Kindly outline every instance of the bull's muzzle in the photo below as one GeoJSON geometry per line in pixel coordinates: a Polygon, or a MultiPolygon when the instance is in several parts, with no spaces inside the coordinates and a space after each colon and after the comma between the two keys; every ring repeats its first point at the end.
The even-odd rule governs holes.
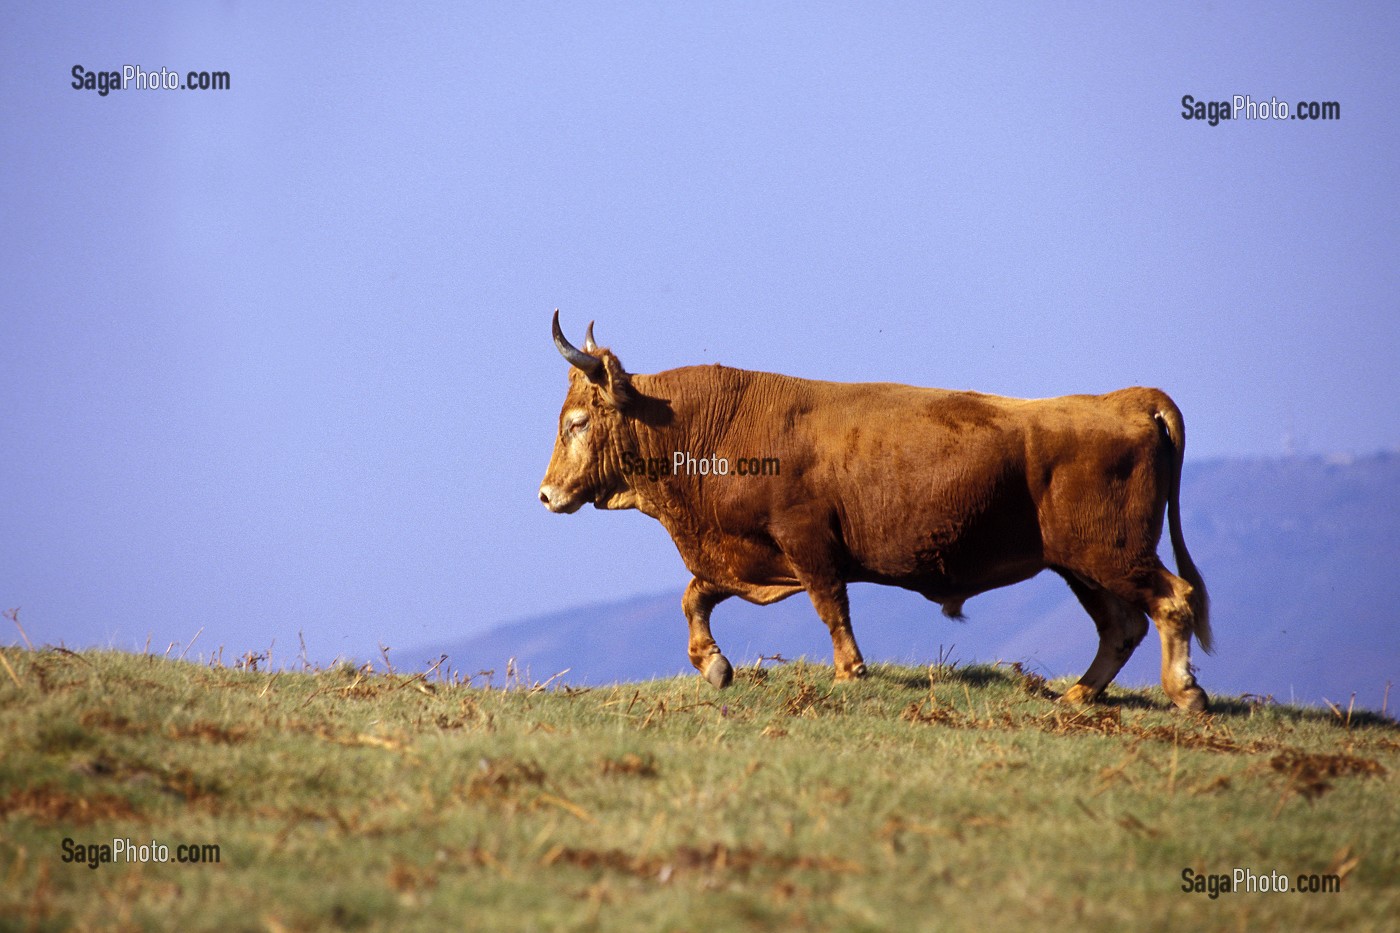
{"type": "Polygon", "coordinates": [[[546,484],[540,487],[539,494],[539,499],[550,511],[558,513],[571,513],[577,510],[582,502],[570,502],[564,494],[552,485],[546,484]]]}

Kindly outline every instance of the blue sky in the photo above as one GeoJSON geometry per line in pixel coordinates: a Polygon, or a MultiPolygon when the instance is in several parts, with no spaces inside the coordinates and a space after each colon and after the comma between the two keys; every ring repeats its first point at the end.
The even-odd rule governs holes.
{"type": "Polygon", "coordinates": [[[226,4],[11,6],[0,18],[0,525],[0,608],[17,607],[34,641],[158,648],[202,634],[193,652],[296,651],[299,631],[316,659],[433,641],[546,610],[683,585],[687,576],[661,526],[637,513],[549,515],[536,500],[566,382],[548,333],[554,307],[577,342],[588,319],[634,372],[710,361],[819,378],[887,380],[1033,396],[1158,384],[1186,411],[1191,459],[1400,447],[1397,298],[1400,8],[1392,4],[1045,4],[451,4],[445,6],[226,4]],[[1181,118],[1181,97],[1339,101],[1341,121],[1204,123],[1181,118]],[[231,90],[92,92],[70,87],[72,67],[229,71],[231,90]]]}

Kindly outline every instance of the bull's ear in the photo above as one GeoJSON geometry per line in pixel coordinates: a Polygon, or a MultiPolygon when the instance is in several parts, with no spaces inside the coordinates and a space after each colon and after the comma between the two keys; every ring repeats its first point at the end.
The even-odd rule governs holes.
{"type": "Polygon", "coordinates": [[[605,401],[612,407],[620,411],[626,411],[636,400],[630,377],[615,354],[609,349],[599,350],[602,363],[602,378],[593,380],[600,388],[605,401]]]}

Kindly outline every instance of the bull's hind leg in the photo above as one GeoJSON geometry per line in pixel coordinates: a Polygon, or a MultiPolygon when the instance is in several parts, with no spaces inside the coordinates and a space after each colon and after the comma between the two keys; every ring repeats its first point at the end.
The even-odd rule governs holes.
{"type": "Polygon", "coordinates": [[[1191,585],[1159,564],[1143,590],[1142,602],[1158,628],[1162,646],[1162,685],[1169,698],[1182,710],[1207,711],[1209,703],[1207,694],[1197,683],[1190,666],[1190,640],[1196,621],[1190,602],[1191,585]]]}
{"type": "Polygon", "coordinates": [[[728,597],[729,593],[714,589],[694,577],[686,588],[683,598],[683,608],[689,627],[688,653],[691,662],[706,680],[716,687],[722,689],[730,685],[733,679],[733,669],[712,637],[710,626],[710,616],[714,606],[728,597]]]}
{"type": "Polygon", "coordinates": [[[1099,647],[1091,665],[1078,682],[1067,690],[1061,699],[1071,703],[1087,703],[1097,699],[1126,663],[1147,632],[1148,622],[1146,615],[1106,590],[1088,583],[1065,571],[1063,576],[1082,605],[1094,620],[1099,634],[1099,647]]]}
{"type": "Polygon", "coordinates": [[[1112,585],[1114,594],[1127,601],[1131,607],[1150,615],[1158,630],[1162,648],[1162,686],[1167,695],[1178,708],[1193,711],[1206,711],[1209,703],[1207,694],[1197,683],[1191,669],[1190,658],[1190,640],[1197,623],[1191,604],[1192,585],[1169,571],[1158,560],[1154,566],[1133,575],[1131,579],[1112,585]]]}

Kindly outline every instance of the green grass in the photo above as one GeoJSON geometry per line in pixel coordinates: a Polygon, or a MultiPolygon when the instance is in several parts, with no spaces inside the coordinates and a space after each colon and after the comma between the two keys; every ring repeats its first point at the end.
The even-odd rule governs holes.
{"type": "Polygon", "coordinates": [[[363,929],[579,930],[1274,929],[1391,930],[1400,907],[1400,729],[1385,717],[1221,699],[1211,717],[1173,714],[1158,690],[1112,690],[1107,704],[1078,711],[1052,703],[1044,682],[1008,667],[874,667],[867,681],[835,688],[829,667],[803,663],[740,669],[733,688],[719,693],[694,677],[580,690],[513,682],[505,689],[351,667],[271,674],[122,653],[5,649],[0,678],[0,928],[363,929]],[[1338,874],[1340,893],[1204,895],[1181,891],[1184,870],[1338,874]],[[87,845],[122,839],[168,846],[170,863],[65,864],[63,838],[87,845]],[[175,863],[177,844],[217,844],[218,864],[175,863]]]}

